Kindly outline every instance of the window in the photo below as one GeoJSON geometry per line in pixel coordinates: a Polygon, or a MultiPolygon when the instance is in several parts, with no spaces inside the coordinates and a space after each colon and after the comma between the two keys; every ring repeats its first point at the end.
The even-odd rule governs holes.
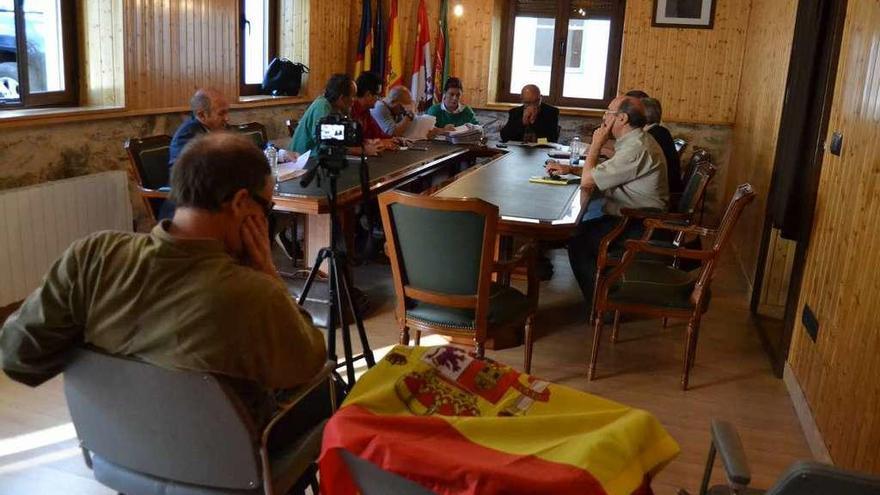
{"type": "Polygon", "coordinates": [[[501,101],[518,102],[520,89],[527,84],[535,84],[541,89],[545,101],[555,105],[604,108],[616,94],[624,13],[624,0],[509,0],[509,13],[505,21],[505,37],[503,41],[498,94],[501,101]]]}
{"type": "Polygon", "coordinates": [[[60,0],[0,0],[0,108],[14,108],[59,105],[72,105],[77,103],[75,9],[75,2],[60,0]]]}
{"type": "Polygon", "coordinates": [[[267,67],[278,51],[277,33],[278,15],[278,0],[241,0],[240,7],[241,11],[240,54],[240,95],[255,95],[260,93],[260,87],[267,67]]]}

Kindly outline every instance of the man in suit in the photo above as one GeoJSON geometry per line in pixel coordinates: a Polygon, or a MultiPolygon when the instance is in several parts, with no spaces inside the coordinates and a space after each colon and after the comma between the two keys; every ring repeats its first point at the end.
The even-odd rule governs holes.
{"type": "Polygon", "coordinates": [[[222,130],[227,127],[230,105],[228,99],[216,89],[210,88],[204,88],[196,91],[190,101],[192,116],[182,124],[176,131],[171,142],[169,152],[169,167],[173,165],[187,143],[197,136],[208,132],[222,130]]]}
{"type": "Polygon", "coordinates": [[[508,121],[500,131],[501,141],[522,141],[536,139],[544,138],[551,142],[559,141],[559,109],[542,102],[541,90],[535,85],[530,84],[523,87],[521,94],[522,105],[509,111],[508,121]]]}
{"type": "Polygon", "coordinates": [[[653,137],[662,150],[667,164],[667,171],[669,191],[672,196],[680,195],[683,191],[684,185],[682,181],[680,159],[679,154],[675,148],[674,140],[669,130],[665,127],[661,125],[662,113],[662,108],[659,100],[645,96],[641,101],[645,109],[645,113],[647,124],[644,129],[649,134],[653,137]]]}

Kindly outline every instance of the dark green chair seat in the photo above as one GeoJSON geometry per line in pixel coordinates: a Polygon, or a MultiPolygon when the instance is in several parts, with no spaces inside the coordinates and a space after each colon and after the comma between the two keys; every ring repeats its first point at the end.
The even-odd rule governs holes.
{"type": "Polygon", "coordinates": [[[618,282],[609,289],[609,299],[612,303],[625,304],[644,304],[671,308],[692,309],[693,305],[690,299],[701,270],[685,271],[679,270],[659,262],[641,260],[633,262],[618,282]]]}
{"type": "MultiPolygon", "coordinates": [[[[513,288],[493,283],[490,290],[488,320],[489,326],[497,326],[524,321],[529,311],[529,301],[525,295],[513,288]]],[[[424,323],[450,328],[471,330],[475,329],[474,310],[468,309],[444,307],[423,302],[412,301],[406,312],[407,318],[424,323]]]]}

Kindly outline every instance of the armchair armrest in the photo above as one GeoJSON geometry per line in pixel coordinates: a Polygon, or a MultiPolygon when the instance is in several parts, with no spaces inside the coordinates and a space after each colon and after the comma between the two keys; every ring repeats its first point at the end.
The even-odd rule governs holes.
{"type": "Polygon", "coordinates": [[[646,231],[644,239],[650,238],[649,234],[653,232],[653,230],[658,229],[667,230],[704,237],[714,234],[715,230],[693,225],[686,225],[673,221],[665,221],[658,219],[646,219],[645,222],[646,231]]]}
{"type": "MultiPolygon", "coordinates": [[[[332,374],[336,367],[336,363],[331,361],[327,361],[322,369],[313,377],[311,381],[300,386],[288,401],[281,407],[275,413],[263,429],[261,440],[263,446],[267,445],[268,438],[273,427],[300,402],[303,398],[323,384],[326,384],[330,382],[332,374]]],[[[330,393],[333,410],[337,408],[335,397],[335,390],[333,386],[330,386],[330,393]]]]}
{"type": "Polygon", "coordinates": [[[621,215],[627,217],[634,219],[653,219],[686,221],[690,219],[690,215],[685,213],[667,212],[653,208],[641,208],[637,209],[633,208],[622,208],[620,211],[621,215]]]}
{"type": "Polygon", "coordinates": [[[142,197],[147,198],[167,199],[169,195],[168,191],[149,189],[139,185],[139,191],[142,197]]]}
{"type": "Polygon", "coordinates": [[[626,254],[642,252],[672,257],[678,257],[699,260],[706,260],[714,257],[714,253],[711,251],[682,248],[667,247],[659,245],[651,241],[631,239],[625,242],[626,254]]]}
{"type": "Polygon", "coordinates": [[[700,493],[704,495],[707,491],[716,452],[720,454],[722,463],[729,485],[736,490],[744,490],[749,484],[751,480],[751,475],[744,449],[738,434],[734,426],[725,421],[713,420],[711,426],[712,441],[700,493]]]}

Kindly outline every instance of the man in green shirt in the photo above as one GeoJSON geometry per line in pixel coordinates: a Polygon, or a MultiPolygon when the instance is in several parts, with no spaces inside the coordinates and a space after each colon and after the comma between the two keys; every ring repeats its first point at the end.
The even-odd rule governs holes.
{"type": "MultiPolygon", "coordinates": [[[[310,150],[316,154],[319,143],[315,138],[316,127],[321,120],[332,113],[349,115],[357,89],[355,81],[348,74],[334,74],[327,82],[323,96],[316,98],[304,113],[287,149],[302,154],[310,150]]],[[[382,149],[382,144],[377,140],[364,140],[364,153],[368,156],[376,156],[382,149]]],[[[349,154],[356,155],[361,155],[361,147],[353,147],[348,149],[349,154]]]]}
{"type": "MultiPolygon", "coordinates": [[[[307,382],[323,367],[326,359],[325,341],[306,313],[294,303],[274,267],[270,253],[267,218],[270,211],[273,183],[266,159],[247,137],[220,131],[196,138],[185,147],[172,170],[172,198],[177,205],[173,219],[158,224],[150,234],[100,232],[74,242],[49,270],[42,284],[0,328],[0,367],[13,379],[34,387],[62,372],[77,347],[85,344],[114,355],[130,356],[161,367],[214,373],[235,383],[253,384],[269,398],[274,390],[293,388],[307,382]]],[[[259,411],[265,412],[266,400],[257,399],[259,411]]],[[[255,397],[242,397],[253,406],[255,397]]]]}
{"type": "Polygon", "coordinates": [[[435,104],[428,109],[426,113],[436,117],[435,127],[447,130],[466,124],[479,124],[473,111],[469,106],[461,104],[461,99],[463,91],[463,87],[459,78],[453,77],[449,77],[445,83],[441,103],[435,104]]]}

